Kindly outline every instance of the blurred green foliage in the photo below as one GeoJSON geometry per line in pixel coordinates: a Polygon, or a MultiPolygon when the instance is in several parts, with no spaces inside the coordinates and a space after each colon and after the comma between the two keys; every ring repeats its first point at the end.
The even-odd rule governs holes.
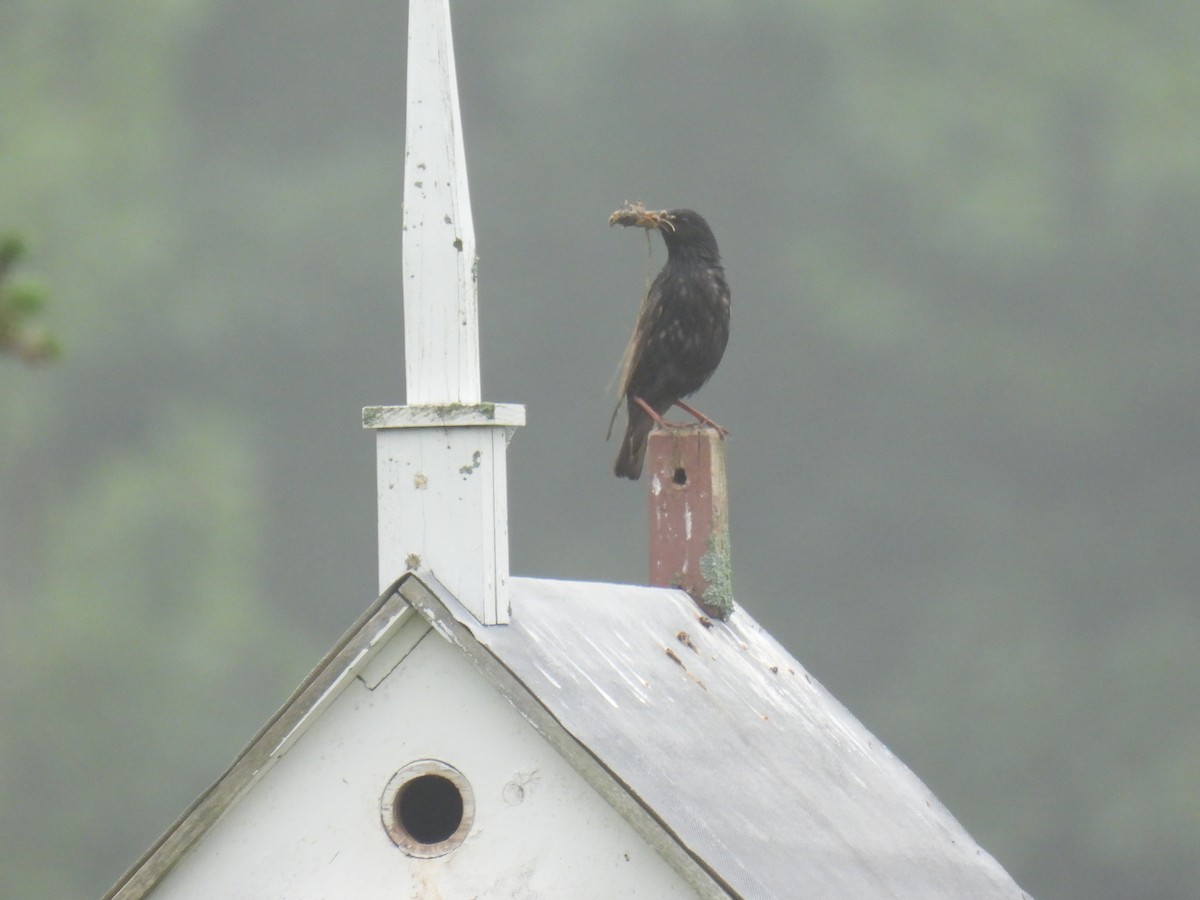
{"type": "MultiPolygon", "coordinates": [[[[611,484],[600,391],[620,353],[644,274],[637,250],[605,230],[605,216],[625,199],[700,208],[717,230],[734,290],[734,341],[702,404],[731,429],[732,551],[740,600],[906,761],[1033,896],[1095,900],[1181,897],[1200,876],[1200,796],[1188,787],[1200,766],[1199,465],[1200,325],[1200,64],[1193,47],[1200,7],[1175,0],[1138,4],[854,0],[568,4],[536,0],[515,6],[452,4],[481,269],[485,398],[528,403],[531,423],[510,450],[514,569],[529,574],[625,580],[642,578],[641,497],[611,484]]],[[[72,351],[52,369],[0,368],[0,896],[97,896],[221,770],[375,591],[371,443],[358,431],[357,406],[401,401],[399,284],[404,8],[384,0],[119,4],[14,0],[0,9],[0,198],[5,224],[30,234],[56,302],[38,313],[72,351]]]]}
{"type": "Polygon", "coordinates": [[[55,357],[60,350],[51,335],[30,322],[44,309],[46,293],[42,286],[29,280],[13,280],[10,272],[26,253],[23,241],[15,235],[0,236],[0,352],[14,355],[28,362],[40,362],[55,357]]]}

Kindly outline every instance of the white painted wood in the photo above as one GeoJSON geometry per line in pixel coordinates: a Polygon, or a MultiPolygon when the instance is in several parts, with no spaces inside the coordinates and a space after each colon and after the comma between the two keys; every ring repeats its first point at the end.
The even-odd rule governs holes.
{"type": "MultiPolygon", "coordinates": [[[[485,680],[457,648],[430,631],[403,655],[385,648],[376,659],[402,657],[400,663],[372,690],[359,678],[344,680],[345,688],[305,733],[167,874],[154,895],[161,900],[258,900],[265,897],[310,900],[334,898],[545,898],[678,900],[697,896],[682,879],[485,680]],[[463,845],[448,855],[432,859],[410,859],[389,840],[380,820],[380,799],[392,775],[411,761],[429,758],[440,760],[459,770],[470,784],[475,802],[474,824],[463,845]]],[[[416,621],[395,636],[407,646],[416,621]]]]}
{"type": "Polygon", "coordinates": [[[377,429],[380,590],[410,568],[428,568],[486,625],[509,621],[506,449],[513,428],[524,424],[523,406],[481,403],[475,240],[469,197],[448,0],[409,0],[409,20],[403,254],[407,407],[365,408],[363,426],[377,429]]]}
{"type": "MultiPolygon", "coordinates": [[[[428,409],[407,407],[403,413],[394,409],[383,417],[411,419],[405,427],[377,427],[377,470],[379,525],[379,577],[381,590],[409,569],[427,568],[484,624],[507,624],[510,616],[508,587],[509,567],[506,448],[514,427],[494,424],[466,424],[470,416],[456,422],[455,427],[418,426],[428,409]]],[[[518,415],[509,406],[508,419],[523,420],[523,407],[518,415]]]]}
{"type": "Polygon", "coordinates": [[[468,188],[448,0],[409,0],[403,254],[406,381],[408,405],[480,403],[476,246],[468,188]]]}

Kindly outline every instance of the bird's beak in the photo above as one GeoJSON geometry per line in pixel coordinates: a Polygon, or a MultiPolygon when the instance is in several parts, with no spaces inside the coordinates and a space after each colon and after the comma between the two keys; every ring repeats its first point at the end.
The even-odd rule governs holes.
{"type": "Polygon", "coordinates": [[[610,215],[609,225],[636,226],[649,230],[674,231],[675,227],[670,215],[665,211],[656,211],[646,210],[640,203],[628,205],[610,215]]]}
{"type": "Polygon", "coordinates": [[[669,213],[662,211],[647,211],[637,223],[640,227],[662,231],[675,231],[675,226],[672,218],[669,213]]]}

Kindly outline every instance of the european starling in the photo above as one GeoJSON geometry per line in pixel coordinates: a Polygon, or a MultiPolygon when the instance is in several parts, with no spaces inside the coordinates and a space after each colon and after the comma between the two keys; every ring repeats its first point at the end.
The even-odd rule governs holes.
{"type": "Polygon", "coordinates": [[[643,466],[647,437],[654,424],[665,424],[661,416],[676,404],[707,424],[715,424],[680,401],[700,388],[714,372],[722,358],[729,337],[730,297],[715,238],[706,220],[689,208],[650,213],[638,205],[617,211],[610,218],[610,224],[635,225],[660,232],[668,251],[667,262],[650,286],[619,372],[619,398],[608,432],[624,399],[629,420],[613,472],[619,477],[639,479],[643,466]]]}

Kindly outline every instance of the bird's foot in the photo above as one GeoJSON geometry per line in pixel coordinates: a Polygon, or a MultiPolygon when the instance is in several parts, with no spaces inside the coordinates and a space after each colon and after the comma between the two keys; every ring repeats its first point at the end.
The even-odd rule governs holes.
{"type": "MultiPolygon", "coordinates": [[[[666,421],[658,412],[639,396],[635,395],[631,399],[646,412],[658,427],[666,429],[678,429],[692,427],[689,423],[679,423],[666,421]]],[[[702,424],[715,429],[724,437],[729,436],[729,431],[714,421],[685,403],[677,400],[673,405],[678,406],[702,424]]]]}
{"type": "Polygon", "coordinates": [[[681,400],[677,400],[674,404],[694,417],[703,424],[713,428],[719,432],[722,437],[727,437],[730,433],[727,429],[681,400]]]}

